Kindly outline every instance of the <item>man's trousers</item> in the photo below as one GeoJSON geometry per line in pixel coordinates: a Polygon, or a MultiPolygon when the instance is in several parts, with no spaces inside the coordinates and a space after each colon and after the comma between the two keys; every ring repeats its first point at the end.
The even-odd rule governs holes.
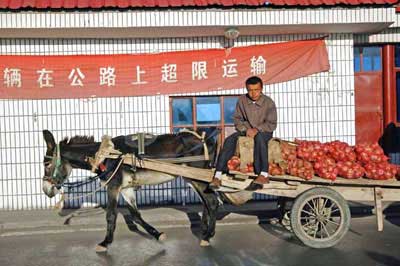
{"type": "MultiPolygon", "coordinates": [[[[268,142],[272,137],[272,132],[258,132],[254,139],[254,171],[258,176],[262,172],[268,172],[268,142]]],[[[235,132],[227,138],[226,138],[222,149],[219,156],[216,167],[216,171],[220,171],[224,173],[228,173],[227,163],[230,158],[234,155],[238,138],[241,134],[239,132],[235,132]]]]}

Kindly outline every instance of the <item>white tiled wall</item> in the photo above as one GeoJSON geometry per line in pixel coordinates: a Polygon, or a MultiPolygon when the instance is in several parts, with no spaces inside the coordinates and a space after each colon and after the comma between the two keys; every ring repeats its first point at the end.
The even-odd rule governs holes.
{"type": "MultiPolygon", "coordinates": [[[[114,136],[142,131],[150,132],[158,134],[169,133],[169,96],[147,96],[145,97],[124,97],[89,99],[25,100],[0,100],[0,209],[47,208],[56,202],[46,198],[41,191],[42,161],[45,150],[45,144],[42,138],[42,129],[48,129],[53,132],[57,141],[66,136],[83,135],[93,135],[97,141],[105,134],[114,136]]],[[[275,136],[290,140],[298,138],[326,141],[339,139],[352,144],[355,140],[354,119],[354,92],[352,34],[333,34],[326,40],[331,68],[329,72],[316,74],[288,82],[265,86],[265,93],[275,99],[278,109],[279,124],[275,136]]],[[[0,39],[0,55],[33,55],[40,54],[49,55],[143,53],[220,48],[223,39],[218,37],[198,38],[100,40],[87,39],[73,40],[20,39],[0,39]]],[[[241,46],[314,38],[318,35],[286,35],[284,36],[264,36],[240,37],[234,45],[241,46]]],[[[217,94],[239,94],[244,92],[243,87],[235,90],[204,93],[196,93],[196,95],[217,94]]],[[[77,172],[77,176],[89,174],[77,172]]]]}

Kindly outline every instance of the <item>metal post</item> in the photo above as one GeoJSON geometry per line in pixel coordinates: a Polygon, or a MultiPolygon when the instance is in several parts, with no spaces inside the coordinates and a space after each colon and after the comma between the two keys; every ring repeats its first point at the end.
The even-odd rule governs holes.
{"type": "Polygon", "coordinates": [[[383,48],[383,99],[384,121],[384,129],[391,123],[395,121],[395,105],[394,101],[395,97],[394,75],[393,71],[394,67],[394,50],[392,45],[384,45],[383,48]]]}

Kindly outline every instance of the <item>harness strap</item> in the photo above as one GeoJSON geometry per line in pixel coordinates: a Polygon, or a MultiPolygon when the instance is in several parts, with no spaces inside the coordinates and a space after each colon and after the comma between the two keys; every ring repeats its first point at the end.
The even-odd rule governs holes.
{"type": "Polygon", "coordinates": [[[57,156],[56,158],[56,162],[55,169],[53,173],[53,178],[56,178],[57,175],[59,170],[58,169],[61,164],[60,148],[59,142],[56,147],[57,156]]]}
{"type": "Polygon", "coordinates": [[[65,196],[64,192],[62,190],[60,200],[55,204],[55,208],[60,209],[61,209],[62,203],[65,200],[73,200],[87,197],[94,194],[103,188],[108,185],[108,184],[112,179],[115,175],[117,171],[118,171],[124,160],[124,156],[120,157],[120,160],[114,171],[108,179],[103,183],[100,184],[102,185],[95,190],[89,193],[85,193],[85,194],[79,196],[71,197],[65,196]]]}
{"type": "Polygon", "coordinates": [[[204,161],[209,159],[205,159],[204,155],[199,155],[197,156],[189,156],[174,158],[151,158],[154,160],[162,161],[172,163],[187,163],[191,162],[204,161]]]}
{"type": "Polygon", "coordinates": [[[140,155],[144,155],[145,153],[145,133],[141,132],[137,134],[138,140],[138,154],[140,155]]]}
{"type": "Polygon", "coordinates": [[[209,155],[208,148],[205,141],[206,132],[204,131],[203,130],[201,137],[197,132],[189,130],[185,128],[180,131],[180,132],[184,132],[189,133],[195,136],[202,141],[204,149],[204,158],[205,160],[209,160],[209,155]]]}

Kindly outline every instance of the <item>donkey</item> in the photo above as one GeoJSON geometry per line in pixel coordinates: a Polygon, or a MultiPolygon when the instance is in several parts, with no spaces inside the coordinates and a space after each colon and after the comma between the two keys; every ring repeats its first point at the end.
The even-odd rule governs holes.
{"type": "MultiPolygon", "coordinates": [[[[165,233],[159,231],[142,219],[136,204],[135,189],[143,185],[153,185],[173,180],[175,176],[156,171],[138,168],[133,171],[130,165],[122,164],[107,185],[107,194],[108,198],[106,212],[107,230],[105,239],[96,246],[96,252],[105,252],[113,240],[113,236],[116,224],[118,196],[120,192],[126,202],[133,221],[143,227],[151,236],[160,241],[166,239],[165,233]]],[[[100,142],[95,142],[93,137],[81,136],[75,136],[69,139],[65,138],[57,144],[51,132],[44,129],[43,134],[47,147],[44,163],[43,191],[49,197],[54,197],[70,175],[73,168],[90,170],[92,167],[88,159],[94,157],[100,146],[100,142]]],[[[182,133],[159,135],[151,144],[146,147],[146,155],[155,158],[165,158],[201,155],[204,154],[203,141],[197,137],[187,132],[182,133]]],[[[188,180],[199,196],[203,204],[203,210],[201,222],[201,246],[209,246],[209,240],[215,235],[216,216],[219,203],[217,194],[208,188],[208,184],[198,181],[188,180]]],[[[210,168],[216,156],[218,132],[216,128],[205,140],[209,153],[209,160],[200,162],[189,163],[189,165],[204,168],[210,168]]],[[[124,153],[138,153],[137,148],[126,145],[125,136],[120,136],[112,139],[116,149],[124,153]]],[[[117,160],[107,159],[104,164],[107,169],[114,168],[117,160]]],[[[108,179],[107,175],[101,179],[108,179]]],[[[101,170],[96,170],[99,175],[101,170]]]]}

